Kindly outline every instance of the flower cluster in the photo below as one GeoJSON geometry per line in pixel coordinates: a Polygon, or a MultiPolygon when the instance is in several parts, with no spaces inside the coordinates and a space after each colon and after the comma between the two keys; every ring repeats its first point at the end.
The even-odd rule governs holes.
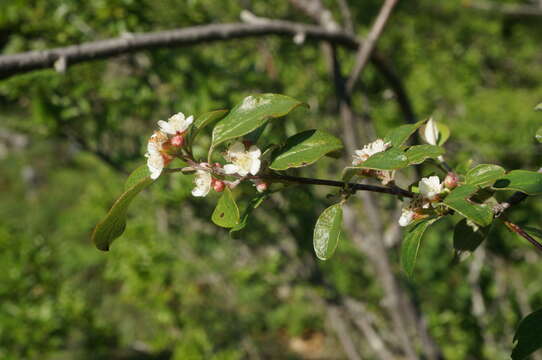
{"type": "Polygon", "coordinates": [[[444,183],[441,183],[438,176],[429,176],[421,179],[418,184],[418,188],[420,193],[418,197],[413,198],[415,199],[405,201],[399,221],[399,226],[406,226],[418,219],[425,217],[428,210],[436,203],[440,201],[442,195],[445,190],[444,183]]]}
{"type": "MultiPolygon", "coordinates": [[[[229,148],[224,156],[229,163],[223,167],[218,163],[211,165],[207,163],[198,163],[187,153],[181,151],[185,142],[185,136],[193,121],[193,116],[186,117],[182,112],[169,117],[168,121],[158,120],[159,130],[154,133],[148,141],[146,157],[150,176],[153,180],[158,178],[169,163],[177,156],[188,162],[195,171],[194,183],[195,187],[192,191],[192,195],[196,197],[204,197],[213,189],[217,192],[222,192],[226,186],[234,187],[244,178],[249,175],[255,175],[260,171],[261,163],[261,151],[256,145],[236,141],[229,148]],[[226,175],[239,177],[236,181],[230,181],[220,180],[226,175]]],[[[259,192],[267,191],[267,184],[259,179],[251,179],[259,192]]]]}
{"type": "Polygon", "coordinates": [[[173,154],[176,148],[182,147],[184,143],[184,137],[186,132],[193,121],[193,115],[186,118],[183,113],[177,113],[169,118],[167,122],[162,120],[158,121],[159,130],[154,133],[148,141],[146,157],[147,157],[147,165],[153,180],[158,178],[161,174],[163,170],[173,159],[173,154]]]}

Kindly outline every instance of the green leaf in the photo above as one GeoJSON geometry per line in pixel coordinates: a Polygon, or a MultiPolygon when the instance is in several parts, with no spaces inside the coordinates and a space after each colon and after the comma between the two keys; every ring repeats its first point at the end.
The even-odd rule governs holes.
{"type": "Polygon", "coordinates": [[[384,142],[386,143],[390,142],[393,147],[397,147],[403,145],[414,132],[428,120],[427,118],[426,120],[422,120],[414,124],[409,124],[400,126],[389,131],[384,138],[384,142]]]}
{"type": "Polygon", "coordinates": [[[207,112],[198,117],[194,122],[190,136],[190,143],[192,143],[196,137],[201,131],[204,128],[219,120],[225,116],[228,112],[228,110],[217,110],[213,111],[207,112]]]}
{"type": "Polygon", "coordinates": [[[285,170],[289,168],[294,168],[306,166],[315,162],[328,153],[342,148],[342,144],[340,140],[334,136],[324,131],[318,130],[309,130],[297,134],[287,139],[284,145],[282,146],[273,153],[272,161],[269,167],[274,170],[285,170]]]}
{"type": "Polygon", "coordinates": [[[253,210],[260,206],[260,205],[269,195],[265,193],[261,193],[256,197],[250,200],[250,201],[243,213],[238,224],[231,228],[230,232],[230,236],[234,236],[234,233],[238,232],[244,229],[248,223],[248,219],[251,214],[253,210]]]}
{"type": "Polygon", "coordinates": [[[408,166],[408,158],[402,150],[398,148],[391,148],[386,151],[374,154],[361,164],[356,167],[363,168],[381,170],[394,170],[402,168],[408,166]]]}
{"type": "Polygon", "coordinates": [[[542,194],[542,174],[537,172],[525,170],[513,170],[504,176],[498,179],[496,183],[493,186],[494,189],[499,190],[510,190],[519,191],[525,193],[529,195],[537,195],[542,194]]]}
{"type": "Polygon", "coordinates": [[[445,150],[441,147],[432,145],[418,145],[414,146],[411,146],[405,153],[408,159],[408,165],[416,164],[420,164],[424,161],[429,158],[437,158],[444,154],[445,150]]]}
{"type": "Polygon", "coordinates": [[[475,230],[473,227],[468,225],[466,219],[462,219],[462,220],[458,222],[454,228],[453,243],[454,249],[458,251],[468,251],[473,252],[483,241],[487,236],[490,230],[490,226],[484,227],[479,227],[475,230]]]}
{"type": "Polygon", "coordinates": [[[331,206],[324,210],[318,219],[314,229],[313,242],[313,246],[317,257],[321,260],[326,260],[330,258],[336,250],[340,236],[341,230],[343,213],[342,208],[342,204],[339,203],[331,206]]]}
{"type": "Polygon", "coordinates": [[[470,201],[469,199],[478,189],[476,186],[469,184],[460,186],[455,189],[442,201],[449,207],[468,219],[481,226],[487,226],[491,224],[493,219],[493,213],[489,206],[485,204],[477,204],[470,201]]]}
{"type": "Polygon", "coordinates": [[[535,135],[535,139],[540,143],[542,143],[542,127],[538,129],[535,135]]]}
{"type": "Polygon", "coordinates": [[[480,187],[486,187],[492,185],[498,179],[505,175],[505,170],[501,167],[497,165],[489,164],[480,164],[471,169],[467,172],[465,180],[467,184],[474,185],[480,187]]]}
{"type": "Polygon", "coordinates": [[[522,319],[514,336],[514,342],[518,341],[511,355],[513,360],[521,360],[526,358],[531,354],[542,347],[542,309],[539,309],[522,319]]]}
{"type": "Polygon", "coordinates": [[[450,130],[448,126],[439,122],[437,124],[437,128],[439,132],[439,136],[437,141],[437,145],[439,146],[443,146],[449,138],[450,136],[450,130]]]}
{"type": "Polygon", "coordinates": [[[252,95],[245,98],[242,102],[235,106],[227,116],[216,124],[213,130],[212,137],[212,148],[225,141],[239,137],[249,133],[263,125],[270,119],[284,116],[299,106],[309,106],[297,100],[287,96],[276,94],[261,94],[259,95],[252,95]]]}
{"type": "Polygon", "coordinates": [[[216,225],[227,228],[231,228],[238,224],[240,219],[239,210],[230,190],[227,186],[219,200],[215,209],[212,215],[212,220],[216,225]]]}
{"type": "Polygon", "coordinates": [[[421,244],[421,240],[424,233],[428,226],[435,222],[439,218],[425,218],[414,223],[408,226],[401,246],[400,255],[400,259],[401,265],[406,274],[410,278],[412,278],[419,251],[421,244]]]}
{"type": "Polygon", "coordinates": [[[150,173],[146,164],[143,164],[136,168],[128,177],[125,182],[124,187],[124,191],[126,191],[141,181],[147,178],[150,178],[150,173]]]}
{"type": "Polygon", "coordinates": [[[112,242],[117,238],[121,236],[126,227],[126,219],[128,207],[134,198],[145,188],[154,182],[149,176],[145,176],[145,172],[142,165],[130,175],[126,182],[125,191],[115,202],[104,219],[97,224],[91,236],[91,238],[97,248],[104,251],[108,251],[112,242]]]}

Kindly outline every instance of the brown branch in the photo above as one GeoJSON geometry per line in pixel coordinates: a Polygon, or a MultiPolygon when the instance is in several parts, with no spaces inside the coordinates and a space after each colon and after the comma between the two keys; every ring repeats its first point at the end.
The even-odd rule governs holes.
{"type": "Polygon", "coordinates": [[[352,183],[347,183],[339,181],[309,178],[286,175],[270,174],[266,175],[255,176],[254,178],[258,178],[276,182],[281,182],[311,185],[320,185],[334,187],[345,188],[352,191],[365,191],[390,194],[393,195],[412,198],[415,194],[409,191],[396,186],[388,187],[375,185],[352,183]]]}
{"type": "Polygon", "coordinates": [[[520,227],[516,224],[512,223],[508,221],[504,221],[504,223],[509,230],[513,232],[526,239],[527,240],[539,250],[542,251],[542,244],[540,243],[531,236],[528,234],[520,227]]]}
{"type": "Polygon", "coordinates": [[[398,0],[386,0],[381,9],[366,39],[359,49],[357,55],[355,64],[346,85],[346,90],[348,94],[351,94],[355,84],[358,78],[365,67],[366,66],[375,46],[394,7],[397,4],[398,0]]]}

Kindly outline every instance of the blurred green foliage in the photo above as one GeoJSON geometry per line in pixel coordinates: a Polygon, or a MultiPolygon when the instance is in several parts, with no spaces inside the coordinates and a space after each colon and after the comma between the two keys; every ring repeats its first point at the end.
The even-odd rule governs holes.
{"type": "MultiPolygon", "coordinates": [[[[235,239],[209,222],[216,198],[203,200],[190,197],[190,177],[166,177],[134,201],[129,216],[132,220],[126,232],[109,253],[98,252],[89,241],[90,232],[120,191],[126,174],[142,162],[145,143],[157,121],[179,111],[189,114],[230,107],[249,93],[277,91],[305,101],[311,105],[309,112],[294,112],[285,122],[277,122],[263,137],[270,143],[317,126],[340,137],[334,90],[326,59],[318,44],[309,42],[300,47],[286,38],[266,37],[150,51],[71,66],[64,75],[46,69],[0,81],[0,359],[113,359],[191,359],[298,358],[310,357],[293,345],[296,340],[329,357],[339,345],[327,329],[325,305],[317,299],[342,295],[364,300],[382,323],[388,317],[379,305],[382,293],[369,263],[345,238],[329,262],[316,261],[312,252],[312,229],[318,214],[330,203],[323,188],[296,188],[263,203],[240,237],[235,239]]],[[[420,119],[432,115],[450,127],[452,135],[446,146],[452,165],[468,160],[534,170],[540,167],[541,145],[534,140],[542,115],[531,110],[541,101],[542,83],[540,18],[509,18],[464,7],[461,0],[401,2],[378,45],[390,59],[404,82],[420,119]]],[[[485,259],[478,284],[487,308],[482,319],[474,314],[468,260],[451,268],[453,223],[444,221],[428,230],[418,262],[416,280],[408,283],[444,356],[451,359],[506,359],[512,347],[513,332],[526,307],[541,308],[540,257],[522,240],[501,229],[493,230],[484,248],[485,259]]],[[[5,0],[0,11],[0,50],[5,54],[48,48],[139,32],[236,21],[245,6],[258,15],[272,18],[308,21],[287,2],[247,1],[185,0],[116,0],[112,1],[36,0],[5,0]]],[[[380,135],[402,120],[391,90],[374,68],[367,67],[357,92],[367,93],[370,109],[355,94],[354,106],[370,114],[380,135]]],[[[358,34],[365,34],[382,1],[349,2],[358,34]]],[[[533,198],[510,214],[518,224],[538,225],[542,205],[533,198]]],[[[326,159],[322,165],[304,169],[302,174],[337,179],[346,160],[326,159]]],[[[353,63],[353,53],[340,50],[345,73],[353,63]]],[[[382,207],[392,209],[391,199],[383,196],[382,207]]],[[[254,191],[247,187],[236,190],[237,194],[254,191]]],[[[329,7],[337,10],[336,1],[328,0],[329,7]]],[[[203,147],[195,150],[200,156],[208,150],[203,147]]]]}

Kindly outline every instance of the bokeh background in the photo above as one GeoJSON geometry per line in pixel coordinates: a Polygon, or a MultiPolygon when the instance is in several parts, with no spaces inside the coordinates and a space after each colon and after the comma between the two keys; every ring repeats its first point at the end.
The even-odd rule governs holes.
{"type": "MultiPolygon", "coordinates": [[[[0,359],[354,359],[352,350],[364,359],[408,358],[397,339],[392,313],[403,311],[385,306],[389,295],[383,287],[382,271],[363,248],[363,230],[355,234],[347,230],[333,259],[318,262],[312,252],[312,228],[320,211],[331,202],[328,189],[301,186],[276,195],[255,212],[245,233],[235,239],[209,221],[217,196],[199,199],[190,196],[192,178],[183,175],[164,177],[134,201],[127,230],[108,253],[98,251],[89,240],[90,233],[120,192],[127,174],[143,162],[146,141],[158,120],[180,111],[191,115],[230,107],[251,93],[276,91],[310,103],[310,111],[295,110],[285,121],[277,122],[261,141],[271,143],[306,129],[321,128],[342,137],[336,94],[325,44],[310,40],[298,46],[289,37],[264,37],[158,49],[70,66],[65,73],[43,70],[0,79],[0,359]],[[369,324],[375,333],[372,339],[358,319],[369,324]],[[376,351],[371,342],[381,340],[384,350],[376,351]]],[[[542,150],[533,137],[542,120],[533,107],[542,100],[542,17],[535,14],[517,15],[474,7],[475,1],[400,1],[377,44],[405,85],[418,119],[431,116],[449,126],[453,135],[446,145],[450,165],[457,166],[472,158],[475,163],[496,163],[506,168],[539,169],[542,150]]],[[[443,221],[431,228],[424,240],[414,281],[403,278],[397,257],[400,241],[387,241],[385,249],[400,295],[408,298],[429,339],[429,346],[414,324],[407,322],[413,347],[420,357],[431,358],[431,351],[447,359],[508,359],[515,329],[521,317],[542,306],[541,257],[529,244],[498,226],[478,251],[457,265],[451,265],[453,221],[443,221]]],[[[136,33],[214,23],[238,22],[242,9],[263,17],[309,23],[314,21],[288,1],[234,0],[3,0],[0,5],[0,53],[5,54],[56,47],[136,33]]],[[[404,122],[393,91],[375,68],[369,64],[353,94],[353,107],[371,121],[378,135],[404,122]]],[[[356,35],[365,36],[382,3],[378,0],[348,1],[356,35]]],[[[337,179],[349,158],[329,159],[297,172],[301,175],[337,179]]],[[[518,224],[539,225],[542,206],[534,197],[509,213],[518,224]]],[[[383,194],[379,206],[384,223],[395,223],[397,201],[383,194]]],[[[351,214],[361,225],[370,222],[359,197],[351,204],[351,214]]],[[[356,54],[340,47],[338,53],[344,73],[351,70],[356,54]]],[[[338,0],[325,0],[338,23],[345,23],[338,0]]],[[[492,1],[496,3],[542,9],[538,1],[492,1]]],[[[236,193],[241,204],[254,190],[247,188],[236,193]]],[[[203,153],[210,140],[207,135],[196,150],[203,153]]],[[[423,166],[421,173],[435,172],[435,167],[423,166]]]]}

